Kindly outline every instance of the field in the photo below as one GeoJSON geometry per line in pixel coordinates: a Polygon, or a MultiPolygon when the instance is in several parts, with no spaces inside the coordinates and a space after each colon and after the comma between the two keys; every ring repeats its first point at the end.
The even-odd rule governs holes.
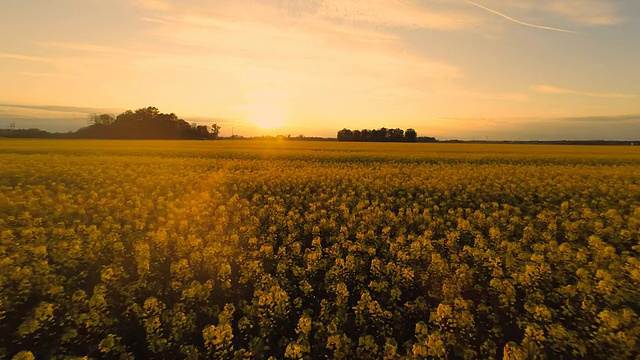
{"type": "Polygon", "coordinates": [[[390,144],[276,141],[166,141],[0,140],[0,334],[0,358],[41,359],[70,357],[175,359],[180,358],[324,358],[339,359],[458,358],[552,359],[583,358],[622,359],[640,357],[640,147],[435,144],[390,144]]]}

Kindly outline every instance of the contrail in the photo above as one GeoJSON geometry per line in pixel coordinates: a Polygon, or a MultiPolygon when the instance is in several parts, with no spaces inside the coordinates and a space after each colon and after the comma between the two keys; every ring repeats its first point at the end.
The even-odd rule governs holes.
{"type": "Polygon", "coordinates": [[[504,18],[510,21],[518,24],[523,26],[541,29],[560,32],[576,34],[582,34],[582,33],[574,31],[563,29],[545,26],[524,22],[489,8],[469,0],[464,0],[468,3],[504,18]]]}

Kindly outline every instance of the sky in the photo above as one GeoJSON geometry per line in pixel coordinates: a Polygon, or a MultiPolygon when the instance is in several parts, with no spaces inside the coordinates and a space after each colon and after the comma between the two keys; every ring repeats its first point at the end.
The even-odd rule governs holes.
{"type": "Polygon", "coordinates": [[[419,136],[434,136],[442,139],[515,140],[594,139],[639,140],[640,136],[640,1],[632,0],[263,0],[2,0],[0,10],[0,128],[39,128],[50,131],[71,131],[87,125],[88,113],[117,113],[149,106],[199,124],[220,124],[222,135],[277,135],[334,136],[340,128],[415,128],[419,136]]]}

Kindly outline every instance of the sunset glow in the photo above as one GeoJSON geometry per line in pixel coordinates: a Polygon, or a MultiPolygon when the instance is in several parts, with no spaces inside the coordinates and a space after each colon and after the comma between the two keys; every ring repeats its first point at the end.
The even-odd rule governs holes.
{"type": "Polygon", "coordinates": [[[332,137],[340,128],[413,127],[420,134],[442,138],[537,139],[630,139],[640,132],[640,50],[636,43],[640,28],[640,4],[631,0],[501,1],[400,0],[396,1],[317,0],[298,2],[280,0],[219,2],[164,0],[72,0],[53,3],[39,0],[24,2],[7,1],[0,3],[0,31],[5,35],[0,45],[0,126],[36,127],[52,131],[69,131],[86,125],[87,113],[112,113],[148,106],[175,113],[189,122],[222,125],[221,134],[261,135],[267,131],[332,137]]]}
{"type": "Polygon", "coordinates": [[[268,130],[284,127],[284,115],[282,110],[273,105],[267,104],[257,104],[249,107],[247,118],[247,121],[261,129],[268,130]]]}

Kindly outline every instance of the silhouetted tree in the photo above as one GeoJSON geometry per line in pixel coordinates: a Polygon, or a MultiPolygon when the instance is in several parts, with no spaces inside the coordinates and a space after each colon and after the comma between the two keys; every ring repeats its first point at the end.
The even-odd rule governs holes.
{"type": "MultiPolygon", "coordinates": [[[[168,114],[162,113],[155,107],[146,107],[134,111],[128,110],[120,114],[114,118],[109,115],[90,115],[91,125],[76,132],[76,137],[87,138],[106,138],[129,139],[211,139],[216,138],[218,134],[209,132],[209,128],[203,125],[199,126],[196,124],[191,125],[184,120],[179,118],[173,113],[168,114]]],[[[218,125],[216,128],[218,132],[220,128],[218,125]]]]}
{"type": "Polygon", "coordinates": [[[345,129],[338,131],[337,138],[341,141],[352,141],[353,139],[353,132],[350,130],[345,128],[345,129]]]}
{"type": "Polygon", "coordinates": [[[409,128],[405,133],[405,140],[410,142],[414,142],[417,141],[417,134],[415,130],[411,128],[409,128]]]}
{"type": "Polygon", "coordinates": [[[195,129],[197,133],[201,139],[206,139],[213,138],[213,134],[210,133],[207,126],[205,125],[197,125],[195,129]]]}
{"type": "Polygon", "coordinates": [[[388,132],[388,137],[391,141],[400,142],[405,140],[404,135],[404,130],[397,128],[395,129],[389,129],[388,132]]]}
{"type": "Polygon", "coordinates": [[[211,125],[211,129],[210,133],[212,137],[212,139],[214,139],[218,138],[221,127],[221,126],[216,123],[215,123],[211,125]]]}
{"type": "Polygon", "coordinates": [[[89,122],[89,124],[94,125],[110,125],[115,121],[115,117],[109,114],[101,114],[93,113],[88,116],[89,122]]]}
{"type": "Polygon", "coordinates": [[[368,130],[369,129],[357,130],[352,130],[345,128],[337,132],[337,137],[339,141],[354,141],[377,142],[415,142],[417,138],[417,132],[413,129],[408,129],[406,133],[403,129],[398,128],[392,129],[383,128],[368,130]]]}
{"type": "Polygon", "coordinates": [[[367,129],[362,129],[360,133],[361,133],[361,140],[364,141],[370,141],[372,136],[372,131],[371,131],[367,129]]]}

